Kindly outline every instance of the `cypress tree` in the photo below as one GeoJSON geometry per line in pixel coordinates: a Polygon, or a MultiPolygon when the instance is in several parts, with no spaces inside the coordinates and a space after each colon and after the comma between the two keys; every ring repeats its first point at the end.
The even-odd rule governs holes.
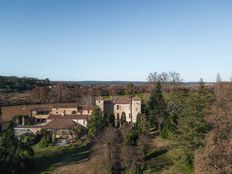
{"type": "Polygon", "coordinates": [[[137,118],[137,122],[136,125],[140,135],[141,134],[147,135],[149,131],[149,122],[146,115],[144,114],[138,114],[137,118]]]}
{"type": "Polygon", "coordinates": [[[88,133],[90,137],[92,137],[96,136],[96,135],[104,130],[106,124],[105,123],[105,122],[102,111],[101,110],[99,107],[96,107],[92,114],[90,119],[89,120],[87,125],[88,129],[88,133]]]}
{"type": "Polygon", "coordinates": [[[115,125],[115,117],[114,113],[111,113],[109,119],[109,123],[114,129],[115,125]]]}
{"type": "Polygon", "coordinates": [[[207,122],[205,118],[209,114],[210,108],[211,103],[213,99],[213,95],[212,94],[208,89],[203,81],[201,79],[197,92],[192,92],[190,96],[185,100],[185,103],[183,107],[183,110],[178,121],[178,132],[177,141],[179,142],[179,146],[185,153],[186,154],[181,156],[185,158],[188,165],[193,166],[194,154],[195,150],[199,148],[204,146],[205,142],[205,137],[206,133],[210,130],[210,126],[207,122]]]}
{"type": "Polygon", "coordinates": [[[125,123],[126,125],[126,116],[125,112],[122,112],[121,117],[121,125],[122,127],[125,123]]]}
{"type": "Polygon", "coordinates": [[[167,108],[161,88],[161,84],[162,83],[158,82],[155,88],[152,90],[150,98],[148,104],[148,111],[150,123],[152,127],[154,127],[158,128],[159,132],[161,131],[163,124],[167,116],[166,108],[167,108]]]}

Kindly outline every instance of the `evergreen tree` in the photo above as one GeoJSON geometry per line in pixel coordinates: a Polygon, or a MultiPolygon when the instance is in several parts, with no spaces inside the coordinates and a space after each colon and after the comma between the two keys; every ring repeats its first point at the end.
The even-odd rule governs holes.
{"type": "Polygon", "coordinates": [[[148,119],[146,115],[144,114],[138,114],[137,119],[137,121],[136,126],[139,132],[139,134],[142,134],[147,135],[149,133],[149,129],[150,127],[148,119]]]}
{"type": "Polygon", "coordinates": [[[146,104],[144,100],[142,97],[141,106],[141,113],[146,113],[144,114],[148,115],[148,109],[147,102],[146,104]]]}
{"type": "Polygon", "coordinates": [[[133,83],[129,83],[127,87],[127,94],[131,96],[129,97],[133,97],[132,98],[135,96],[136,91],[136,87],[133,83]]]}
{"type": "Polygon", "coordinates": [[[17,173],[22,174],[20,173],[25,173],[28,168],[32,166],[33,162],[34,152],[32,148],[26,145],[19,140],[15,138],[14,133],[14,125],[13,120],[12,122],[3,124],[3,128],[2,131],[0,135],[0,171],[3,173],[17,173]]]}
{"type": "Polygon", "coordinates": [[[161,83],[159,82],[158,82],[155,88],[152,90],[150,98],[148,104],[148,111],[150,123],[152,127],[157,127],[159,131],[160,133],[162,128],[162,127],[165,120],[167,116],[166,107],[167,107],[162,93],[161,87],[161,83]]]}
{"type": "Polygon", "coordinates": [[[168,96],[167,99],[167,109],[168,117],[166,121],[163,126],[163,128],[161,134],[162,138],[165,138],[172,139],[176,136],[177,132],[178,122],[179,117],[182,115],[183,111],[186,107],[187,100],[190,96],[189,94],[189,90],[185,88],[180,88],[178,87],[174,89],[173,90],[168,96]]]}
{"type": "Polygon", "coordinates": [[[198,147],[203,147],[205,143],[205,139],[204,139],[206,134],[210,129],[210,125],[206,122],[205,117],[209,114],[210,108],[211,103],[213,99],[213,95],[212,94],[208,89],[203,81],[201,80],[198,91],[195,93],[191,92],[193,93],[187,98],[186,98],[184,107],[182,112],[178,121],[178,133],[177,140],[179,143],[179,145],[185,153],[186,154],[181,156],[185,158],[187,163],[192,166],[193,164],[194,153],[196,149],[200,148],[198,147]]]}
{"type": "Polygon", "coordinates": [[[115,125],[115,117],[114,113],[111,113],[109,119],[109,123],[114,129],[115,125]]]}
{"type": "Polygon", "coordinates": [[[222,81],[222,79],[219,73],[218,72],[216,79],[216,80],[217,83],[221,83],[222,81]]]}
{"type": "Polygon", "coordinates": [[[125,125],[127,123],[126,119],[126,115],[125,112],[122,112],[121,117],[121,126],[125,125]]]}
{"type": "Polygon", "coordinates": [[[88,134],[90,137],[94,137],[99,133],[103,131],[106,124],[105,123],[105,122],[102,111],[101,110],[99,107],[96,107],[91,116],[89,120],[87,125],[88,129],[88,134]]]}
{"type": "Polygon", "coordinates": [[[129,83],[127,87],[127,94],[129,95],[130,101],[130,112],[131,120],[130,120],[132,123],[132,102],[133,98],[135,95],[136,91],[136,87],[133,83],[129,83]]]}

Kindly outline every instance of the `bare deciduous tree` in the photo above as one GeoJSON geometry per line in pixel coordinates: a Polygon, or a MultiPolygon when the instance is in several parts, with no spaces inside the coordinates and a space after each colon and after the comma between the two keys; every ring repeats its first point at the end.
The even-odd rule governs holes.
{"type": "Polygon", "coordinates": [[[101,164],[109,173],[118,174],[119,174],[121,170],[120,156],[121,152],[120,147],[122,143],[122,139],[121,136],[120,131],[111,127],[109,127],[105,129],[104,133],[97,138],[97,141],[95,147],[95,154],[93,155],[96,155],[102,159],[98,161],[100,161],[103,163],[101,164]]]}
{"type": "Polygon", "coordinates": [[[151,82],[164,82],[179,83],[183,81],[183,80],[180,75],[180,74],[174,71],[169,71],[171,72],[166,73],[168,72],[164,72],[158,73],[159,72],[150,73],[148,76],[148,81],[151,82]]]}
{"type": "Polygon", "coordinates": [[[195,159],[195,174],[209,173],[213,173],[217,174],[224,173],[231,173],[232,169],[232,163],[231,158],[232,154],[232,150],[231,146],[232,142],[232,92],[231,94],[232,88],[232,84],[222,84],[220,83],[215,85],[215,95],[216,99],[215,103],[212,108],[212,113],[207,120],[213,125],[213,130],[209,134],[207,138],[207,143],[205,148],[201,149],[196,152],[195,159]]]}
{"type": "Polygon", "coordinates": [[[173,72],[169,72],[169,78],[171,82],[175,82],[176,83],[184,81],[183,80],[181,77],[181,76],[178,72],[172,71],[173,72]]]}
{"type": "Polygon", "coordinates": [[[143,163],[145,158],[145,154],[148,152],[149,146],[148,144],[149,140],[144,135],[140,135],[138,139],[137,140],[137,144],[135,145],[129,145],[126,143],[129,132],[133,130],[133,127],[130,125],[125,125],[117,129],[110,127],[106,128],[103,134],[96,138],[96,143],[94,147],[94,152],[96,153],[92,154],[96,156],[98,160],[107,172],[107,173],[118,174],[122,173],[122,171],[125,171],[129,173],[138,173],[138,171],[140,171],[141,166],[143,163]]]}
{"type": "Polygon", "coordinates": [[[81,100],[81,104],[87,106],[93,106],[94,104],[94,97],[89,95],[86,95],[82,97],[81,100]]]}

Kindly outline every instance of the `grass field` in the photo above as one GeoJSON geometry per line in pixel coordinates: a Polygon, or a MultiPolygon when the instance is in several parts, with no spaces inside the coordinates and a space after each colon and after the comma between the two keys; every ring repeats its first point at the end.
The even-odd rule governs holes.
{"type": "MultiPolygon", "coordinates": [[[[51,174],[49,173],[58,174],[105,174],[103,166],[100,165],[98,156],[90,156],[90,146],[75,144],[70,146],[60,147],[54,147],[40,148],[34,147],[35,153],[35,165],[32,170],[27,173],[34,174],[51,174]]],[[[176,145],[174,142],[160,138],[159,136],[155,138],[151,139],[152,145],[151,149],[149,153],[146,158],[144,174],[189,174],[193,173],[176,161],[176,145]]]]}
{"type": "Polygon", "coordinates": [[[157,137],[153,139],[153,143],[152,144],[153,146],[148,156],[147,157],[145,164],[146,168],[144,172],[144,174],[193,174],[193,170],[180,161],[179,157],[180,153],[180,149],[176,143],[172,141],[163,139],[159,137],[157,137]]]}
{"type": "Polygon", "coordinates": [[[80,162],[84,160],[88,160],[89,159],[90,151],[90,147],[86,145],[73,144],[73,145],[62,147],[50,147],[42,148],[34,147],[35,155],[35,165],[32,170],[28,172],[34,174],[48,174],[50,173],[58,167],[67,165],[68,164],[76,163],[80,162]]]}

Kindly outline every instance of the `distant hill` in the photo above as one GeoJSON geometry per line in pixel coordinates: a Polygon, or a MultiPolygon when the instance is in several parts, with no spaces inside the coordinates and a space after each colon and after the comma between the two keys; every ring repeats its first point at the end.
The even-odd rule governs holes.
{"type": "MultiPolygon", "coordinates": [[[[150,83],[146,81],[51,81],[48,79],[40,79],[29,77],[6,76],[0,76],[0,91],[7,92],[20,92],[28,90],[31,90],[36,87],[47,86],[58,83],[66,84],[70,85],[93,86],[91,85],[96,86],[101,86],[120,85],[126,85],[130,83],[134,83],[136,85],[145,85],[150,83]]],[[[198,82],[183,82],[182,85],[187,86],[193,86],[198,85],[198,82]]],[[[210,85],[213,83],[208,83],[206,84],[210,85]]]]}
{"type": "Polygon", "coordinates": [[[41,79],[26,77],[7,76],[0,76],[0,91],[9,92],[20,92],[33,89],[34,88],[40,86],[47,86],[51,85],[51,83],[49,79],[41,79]]]}
{"type": "MultiPolygon", "coordinates": [[[[145,85],[150,83],[146,81],[55,81],[55,83],[60,83],[73,85],[74,84],[78,84],[83,86],[88,85],[108,85],[106,86],[111,85],[126,85],[130,83],[132,83],[136,85],[145,85]]],[[[187,86],[194,86],[199,84],[199,82],[181,82],[182,85],[187,86]]],[[[214,83],[210,82],[206,82],[207,85],[211,85],[214,83]]],[[[167,83],[169,83],[168,81],[167,83]]]]}
{"type": "Polygon", "coordinates": [[[141,81],[57,81],[55,82],[70,84],[88,85],[126,85],[130,83],[134,83],[136,85],[142,85],[147,83],[149,82],[141,81]]]}

